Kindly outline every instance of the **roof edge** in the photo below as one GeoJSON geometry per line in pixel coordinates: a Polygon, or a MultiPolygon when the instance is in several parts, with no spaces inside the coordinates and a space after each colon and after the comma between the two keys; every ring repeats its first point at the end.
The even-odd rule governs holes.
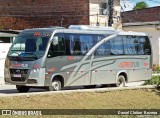
{"type": "Polygon", "coordinates": [[[136,26],[149,25],[160,25],[160,21],[153,21],[151,22],[136,22],[132,23],[134,22],[128,23],[122,23],[123,26],[136,26]]]}

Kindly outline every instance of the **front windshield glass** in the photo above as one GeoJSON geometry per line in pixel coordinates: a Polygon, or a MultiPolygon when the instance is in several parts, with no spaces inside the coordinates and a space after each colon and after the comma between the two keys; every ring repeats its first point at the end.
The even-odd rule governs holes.
{"type": "Polygon", "coordinates": [[[51,35],[50,33],[35,32],[31,32],[29,33],[21,33],[15,40],[8,54],[9,57],[13,59],[15,57],[20,57],[22,59],[37,59],[41,57],[45,54],[45,52],[49,39],[51,35]]]}

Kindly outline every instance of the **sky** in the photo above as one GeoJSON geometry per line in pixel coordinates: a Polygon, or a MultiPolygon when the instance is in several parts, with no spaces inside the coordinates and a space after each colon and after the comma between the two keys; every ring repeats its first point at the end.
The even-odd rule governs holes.
{"type": "Polygon", "coordinates": [[[127,11],[132,10],[132,9],[136,4],[138,2],[145,1],[149,6],[150,7],[160,6],[160,0],[121,0],[121,7],[123,7],[123,10],[121,11],[127,11]],[[124,4],[125,4],[125,5],[124,6],[124,4]]]}

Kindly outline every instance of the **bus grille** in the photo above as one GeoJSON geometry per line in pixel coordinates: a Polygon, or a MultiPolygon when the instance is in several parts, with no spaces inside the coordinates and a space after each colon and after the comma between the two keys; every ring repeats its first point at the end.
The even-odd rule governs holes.
{"type": "Polygon", "coordinates": [[[27,72],[28,74],[28,69],[10,69],[11,80],[14,81],[24,82],[26,80],[27,72]]]}
{"type": "Polygon", "coordinates": [[[24,77],[19,78],[17,77],[11,77],[12,82],[13,81],[18,81],[16,82],[20,81],[18,82],[23,82],[27,79],[24,77]]]}

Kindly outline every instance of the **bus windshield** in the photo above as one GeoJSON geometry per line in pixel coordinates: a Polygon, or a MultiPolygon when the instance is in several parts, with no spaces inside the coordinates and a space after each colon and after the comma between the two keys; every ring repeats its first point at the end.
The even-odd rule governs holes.
{"type": "Polygon", "coordinates": [[[35,60],[41,58],[45,53],[46,48],[50,37],[52,35],[49,33],[33,32],[29,32],[31,33],[21,33],[15,40],[13,44],[10,49],[9,54],[8,52],[8,57],[13,60],[19,59],[24,60],[24,59],[27,60],[35,60]]]}

